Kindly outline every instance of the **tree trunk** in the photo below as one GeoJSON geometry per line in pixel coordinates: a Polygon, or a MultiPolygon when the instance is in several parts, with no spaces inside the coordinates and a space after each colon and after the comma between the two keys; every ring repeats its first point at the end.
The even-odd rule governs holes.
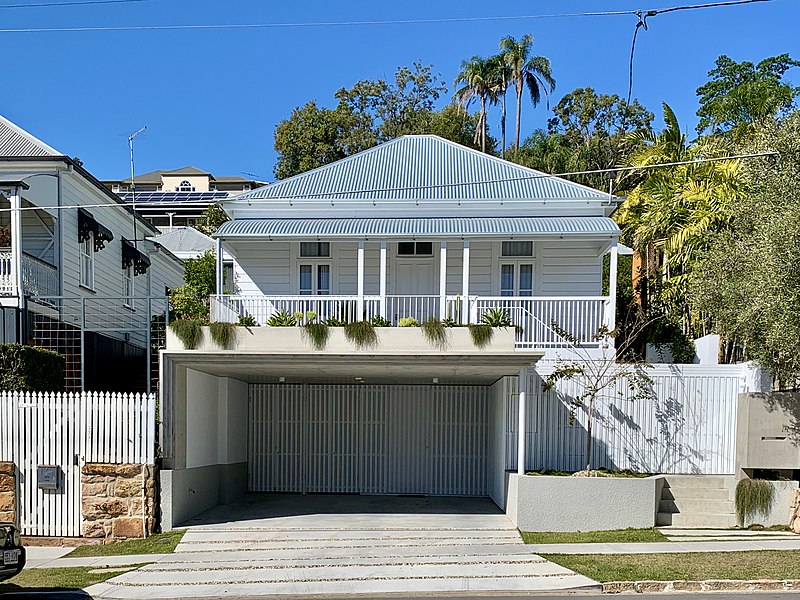
{"type": "Polygon", "coordinates": [[[586,468],[587,476],[589,475],[591,470],[592,438],[593,411],[594,397],[591,397],[588,404],[586,443],[586,468]]]}
{"type": "Polygon", "coordinates": [[[505,158],[506,140],[506,89],[504,89],[502,94],[501,115],[501,158],[505,158]]]}
{"type": "Polygon", "coordinates": [[[481,96],[481,148],[482,152],[486,153],[486,115],[485,96],[481,96]]]}
{"type": "Polygon", "coordinates": [[[515,81],[517,101],[516,106],[516,120],[515,143],[515,147],[519,149],[520,134],[521,112],[521,102],[523,87],[523,81],[521,77],[515,81]]]}

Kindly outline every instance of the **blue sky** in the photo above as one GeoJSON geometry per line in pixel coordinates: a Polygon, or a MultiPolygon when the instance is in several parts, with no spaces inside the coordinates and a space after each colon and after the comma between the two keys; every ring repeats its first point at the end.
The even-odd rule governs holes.
{"type": "MultiPolygon", "coordinates": [[[[270,181],[275,160],[273,130],[296,107],[312,99],[331,106],[335,90],[359,80],[392,76],[396,67],[418,60],[433,65],[450,87],[462,59],[495,53],[501,36],[533,33],[536,53],[550,57],[557,82],[555,100],[577,87],[591,85],[599,92],[627,95],[628,60],[635,16],[609,17],[510,20],[452,23],[345,27],[341,26],[236,30],[152,31],[69,33],[1,33],[3,83],[0,113],[66,154],[78,157],[99,178],[120,178],[128,173],[127,135],[145,124],[149,130],[137,140],[137,172],[193,165],[223,176],[252,172],[270,181]]],[[[441,2],[407,0],[402,3],[246,0],[150,0],[125,4],[3,10],[4,5],[43,2],[39,0],[0,0],[0,28],[189,24],[318,22],[503,16],[660,8],[682,4],[681,0],[551,1],[500,4],[465,0],[441,2]]],[[[796,34],[799,0],[776,0],[765,3],[664,14],[649,19],[650,31],[640,32],[635,62],[634,96],[658,115],[661,101],[671,103],[686,130],[696,125],[696,88],[703,83],[717,56],[724,53],[741,62],[787,52],[800,59],[800,38],[796,34]]],[[[523,106],[522,137],[545,124],[549,114],[543,105],[535,109],[523,106]]],[[[800,69],[794,69],[789,79],[800,84],[800,69]]],[[[497,118],[491,117],[490,125],[497,131],[497,118]]]]}

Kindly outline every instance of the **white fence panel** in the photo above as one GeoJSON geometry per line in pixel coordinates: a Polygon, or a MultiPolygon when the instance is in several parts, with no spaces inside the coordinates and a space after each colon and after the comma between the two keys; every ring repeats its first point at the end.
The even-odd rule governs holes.
{"type": "MultiPolygon", "coordinates": [[[[647,370],[653,382],[655,398],[651,400],[632,400],[625,380],[618,381],[615,387],[605,391],[603,398],[595,404],[592,443],[592,468],[629,469],[641,472],[683,474],[732,474],[735,470],[735,436],[737,397],[742,388],[744,371],[740,365],[722,365],[710,367],[695,365],[659,365],[647,370]]],[[[585,468],[587,411],[585,407],[576,409],[574,422],[570,423],[572,400],[579,391],[576,382],[564,381],[551,392],[542,391],[542,380],[554,369],[552,364],[540,363],[530,375],[526,435],[526,468],[574,471],[585,468]]],[[[507,468],[517,470],[517,382],[509,379],[506,446],[507,468]]]]}
{"type": "Polygon", "coordinates": [[[80,536],[82,532],[80,474],[82,465],[88,462],[153,464],[154,460],[155,430],[155,396],[151,394],[89,393],[0,392],[0,460],[14,462],[17,468],[18,480],[18,508],[20,525],[24,535],[59,536],[80,536]],[[57,489],[40,489],[37,482],[37,466],[55,466],[59,477],[57,489]]]}

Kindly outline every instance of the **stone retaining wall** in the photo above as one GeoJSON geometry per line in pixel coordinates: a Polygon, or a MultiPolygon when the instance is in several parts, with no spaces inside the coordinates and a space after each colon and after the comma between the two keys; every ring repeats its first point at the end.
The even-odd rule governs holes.
{"type": "Polygon", "coordinates": [[[795,489],[791,501],[791,509],[789,525],[795,533],[800,533],[800,489],[795,489]]]}
{"type": "Polygon", "coordinates": [[[0,521],[16,523],[16,483],[15,466],[13,462],[0,462],[0,521]]]}
{"type": "Polygon", "coordinates": [[[107,464],[89,463],[83,466],[81,473],[82,497],[82,510],[84,537],[95,538],[137,538],[154,533],[155,525],[155,469],[153,465],[126,464],[107,464]]]}

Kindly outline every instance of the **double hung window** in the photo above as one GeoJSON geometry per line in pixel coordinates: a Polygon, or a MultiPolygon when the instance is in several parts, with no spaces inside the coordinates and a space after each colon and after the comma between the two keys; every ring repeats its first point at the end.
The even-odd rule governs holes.
{"type": "Polygon", "coordinates": [[[304,295],[331,295],[331,275],[330,242],[300,242],[300,248],[298,269],[299,277],[299,294],[304,295]]]}
{"type": "Polygon", "coordinates": [[[527,241],[511,241],[502,243],[502,255],[500,263],[500,296],[533,296],[533,275],[534,271],[533,258],[533,242],[527,241]]]}

